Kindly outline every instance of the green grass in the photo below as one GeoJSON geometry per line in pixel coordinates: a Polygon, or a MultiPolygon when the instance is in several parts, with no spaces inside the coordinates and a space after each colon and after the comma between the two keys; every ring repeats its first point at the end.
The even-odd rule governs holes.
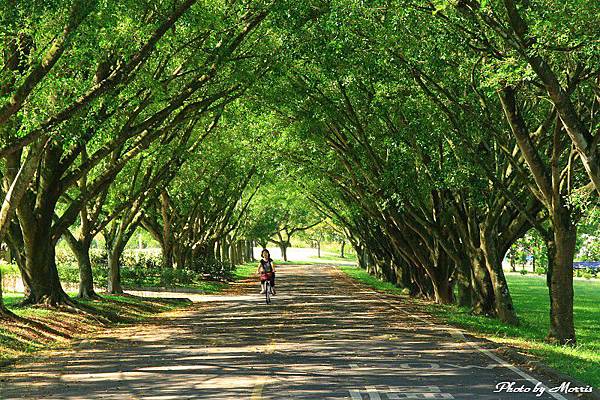
{"type": "Polygon", "coordinates": [[[338,253],[334,253],[326,251],[321,251],[321,257],[313,256],[308,256],[304,258],[285,261],[281,259],[275,259],[274,261],[276,265],[303,265],[326,264],[347,264],[356,262],[356,256],[353,254],[348,254],[343,258],[339,257],[338,253]]]}
{"type": "Polygon", "coordinates": [[[3,297],[8,308],[22,319],[16,320],[3,320],[0,326],[0,362],[35,352],[39,350],[68,345],[75,331],[78,336],[85,337],[91,336],[111,325],[138,323],[149,319],[159,313],[172,310],[190,304],[183,300],[153,299],[122,295],[101,295],[101,299],[88,301],[76,300],[83,312],[77,312],[36,307],[18,307],[19,302],[23,299],[23,294],[6,293],[3,297]]]}
{"type": "Polygon", "coordinates": [[[252,276],[256,273],[257,267],[258,262],[250,262],[236,266],[236,268],[234,272],[234,279],[236,280],[240,280],[248,278],[252,276]]]}
{"type": "Polygon", "coordinates": [[[356,266],[339,266],[338,268],[350,277],[375,289],[381,291],[388,293],[395,294],[403,294],[404,289],[397,286],[389,282],[384,281],[377,278],[369,273],[363,269],[356,266]]]}
{"type": "MultiPolygon", "coordinates": [[[[575,296],[574,310],[576,331],[578,343],[576,347],[569,347],[553,345],[544,342],[549,326],[549,306],[548,291],[543,277],[523,276],[508,273],[507,278],[514,304],[521,323],[518,327],[508,326],[495,319],[470,315],[468,309],[450,305],[427,304],[427,310],[447,323],[481,335],[493,341],[518,347],[538,357],[547,365],[597,388],[600,386],[600,282],[575,280],[574,284],[575,296]]],[[[341,266],[341,270],[351,277],[378,290],[399,295],[403,290],[390,283],[384,282],[370,275],[365,271],[357,267],[341,266]]]]}
{"type": "Polygon", "coordinates": [[[274,262],[276,266],[279,265],[312,265],[316,263],[314,261],[300,260],[290,260],[286,261],[280,260],[275,259],[274,262]]]}
{"type": "Polygon", "coordinates": [[[314,262],[332,261],[349,263],[356,262],[356,256],[353,254],[348,254],[343,258],[335,254],[322,252],[322,253],[321,257],[312,256],[308,259],[314,262]]]}

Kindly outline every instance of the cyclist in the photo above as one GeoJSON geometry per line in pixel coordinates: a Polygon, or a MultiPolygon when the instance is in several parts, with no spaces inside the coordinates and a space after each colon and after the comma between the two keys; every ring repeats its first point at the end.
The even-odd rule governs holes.
{"type": "Polygon", "coordinates": [[[264,248],[261,252],[261,258],[260,262],[258,266],[257,272],[261,277],[261,294],[265,294],[265,283],[267,279],[270,281],[271,289],[271,293],[275,295],[275,266],[268,250],[264,248]]]}

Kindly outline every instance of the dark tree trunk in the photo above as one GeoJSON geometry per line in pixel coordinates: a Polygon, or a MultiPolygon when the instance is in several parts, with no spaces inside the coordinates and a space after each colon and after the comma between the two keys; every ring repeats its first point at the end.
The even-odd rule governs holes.
{"type": "Polygon", "coordinates": [[[341,258],[345,258],[345,253],[344,253],[346,242],[347,241],[342,241],[341,244],[340,252],[340,256],[341,258]]]}
{"type": "Polygon", "coordinates": [[[255,261],[253,250],[253,245],[252,241],[248,240],[247,239],[246,244],[247,248],[246,249],[248,257],[248,260],[253,262],[254,261],[255,261]]]}
{"type": "Polygon", "coordinates": [[[121,283],[121,279],[120,260],[123,250],[119,244],[110,249],[108,253],[108,265],[109,271],[108,288],[108,292],[112,294],[123,294],[123,289],[121,283]]]}
{"type": "Polygon", "coordinates": [[[184,268],[185,264],[185,258],[186,258],[184,246],[179,244],[175,244],[173,250],[175,265],[174,267],[178,269],[184,268]]]}
{"type": "Polygon", "coordinates": [[[321,258],[321,245],[320,247],[321,242],[320,241],[316,241],[317,245],[317,248],[318,258],[321,258]]]}
{"type": "Polygon", "coordinates": [[[435,259],[432,266],[423,266],[430,279],[433,291],[434,299],[438,304],[449,304],[453,302],[453,295],[451,283],[448,275],[452,268],[450,264],[450,260],[444,252],[438,250],[439,254],[435,255],[435,259]]]}
{"type": "Polygon", "coordinates": [[[485,266],[485,262],[480,251],[475,251],[475,254],[471,255],[470,260],[471,268],[472,292],[473,296],[472,301],[473,306],[472,309],[473,314],[478,315],[482,315],[495,316],[494,297],[492,283],[487,270],[485,266]]]}
{"type": "Polygon", "coordinates": [[[229,243],[227,238],[223,238],[222,242],[221,243],[221,258],[223,262],[226,262],[230,261],[229,252],[229,243]]]}
{"type": "Polygon", "coordinates": [[[237,255],[236,242],[232,241],[229,246],[229,259],[232,265],[234,265],[238,264],[237,255]]]}
{"type": "Polygon", "coordinates": [[[80,278],[78,297],[84,299],[93,299],[99,297],[94,290],[93,272],[90,257],[90,249],[91,241],[85,239],[75,251],[74,251],[78,262],[80,278]]]}
{"type": "Polygon", "coordinates": [[[551,304],[550,311],[550,325],[548,337],[550,341],[566,344],[574,345],[576,341],[573,316],[573,261],[575,253],[576,243],[576,227],[571,224],[568,210],[562,209],[555,216],[553,225],[554,231],[554,241],[552,254],[551,271],[549,275],[550,285],[551,304]]]}
{"type": "Polygon", "coordinates": [[[485,262],[491,281],[493,290],[496,315],[502,322],[512,325],[518,325],[519,321],[514,308],[509,290],[501,264],[503,255],[498,254],[497,244],[496,243],[497,233],[493,230],[482,229],[481,236],[481,245],[485,262]]]}
{"type": "Polygon", "coordinates": [[[448,279],[444,279],[437,281],[432,281],[434,298],[436,303],[443,304],[451,304],[453,301],[453,297],[452,288],[448,279]]]}
{"type": "Polygon", "coordinates": [[[457,296],[456,301],[459,306],[464,307],[472,307],[472,294],[473,290],[472,286],[471,273],[470,269],[468,267],[468,262],[465,258],[465,260],[457,265],[455,273],[456,278],[457,296]]]}
{"type": "Polygon", "coordinates": [[[173,269],[174,267],[173,245],[172,245],[170,241],[168,243],[164,243],[161,250],[162,250],[162,266],[165,268],[173,269]]]}
{"type": "Polygon", "coordinates": [[[215,243],[214,252],[214,256],[216,260],[222,261],[221,256],[221,243],[220,241],[216,241],[215,243]]]}
{"type": "Polygon", "coordinates": [[[78,298],[87,299],[94,299],[99,297],[94,290],[93,272],[89,253],[91,244],[91,237],[84,237],[76,238],[68,231],[63,234],[63,237],[68,244],[71,250],[75,256],[78,262],[80,280],[79,285],[78,298]]]}
{"type": "Polygon", "coordinates": [[[26,255],[25,266],[25,271],[27,275],[27,281],[31,290],[29,296],[23,301],[27,304],[43,304],[53,306],[58,306],[62,304],[70,304],[71,302],[61,285],[55,260],[55,245],[45,227],[41,227],[34,236],[36,239],[32,244],[25,240],[26,255]]]}
{"type": "Polygon", "coordinates": [[[287,251],[289,244],[285,242],[280,242],[279,245],[283,259],[283,260],[287,262],[288,260],[287,255],[287,251]]]}
{"type": "Polygon", "coordinates": [[[242,253],[240,244],[241,244],[239,240],[238,240],[234,242],[233,246],[235,258],[235,265],[238,265],[243,263],[243,253],[242,253]]]}

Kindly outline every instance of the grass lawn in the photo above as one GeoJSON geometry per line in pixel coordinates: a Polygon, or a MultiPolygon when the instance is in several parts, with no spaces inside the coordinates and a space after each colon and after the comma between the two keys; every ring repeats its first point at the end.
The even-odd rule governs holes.
{"type": "MultiPolygon", "coordinates": [[[[450,324],[481,335],[495,342],[512,345],[539,357],[545,364],[595,387],[600,389],[600,282],[576,280],[574,284],[575,296],[574,310],[576,331],[578,343],[576,347],[564,347],[544,343],[549,324],[549,306],[548,291],[543,277],[508,274],[507,278],[514,304],[521,322],[521,326],[515,327],[507,326],[494,319],[470,315],[469,310],[452,305],[427,304],[428,311],[450,324]]],[[[360,268],[342,266],[341,270],[351,277],[376,289],[390,293],[401,294],[402,290],[392,284],[379,280],[360,268]]]]}
{"type": "Polygon", "coordinates": [[[6,306],[20,318],[16,321],[6,320],[0,322],[0,362],[11,359],[43,349],[58,347],[66,345],[75,337],[84,337],[92,335],[110,326],[141,322],[163,312],[187,305],[189,302],[182,300],[152,299],[126,295],[101,295],[101,300],[85,301],[77,300],[83,312],[78,312],[37,307],[19,307],[18,303],[22,300],[22,294],[10,293],[5,293],[3,297],[6,306]]]}
{"type": "Polygon", "coordinates": [[[389,282],[383,281],[368,273],[363,269],[356,266],[340,266],[339,269],[349,276],[355,280],[363,283],[373,288],[387,293],[396,294],[400,295],[405,293],[405,290],[389,282]]]}
{"type": "Polygon", "coordinates": [[[293,259],[286,261],[281,260],[283,259],[275,259],[274,261],[276,265],[303,265],[326,264],[352,264],[356,262],[356,256],[353,254],[347,254],[344,258],[340,257],[335,253],[324,251],[322,251],[320,258],[315,255],[309,255],[302,257],[296,257],[293,259]]]}
{"type": "Polygon", "coordinates": [[[256,273],[258,261],[256,262],[250,262],[236,266],[236,268],[234,272],[234,279],[236,280],[240,280],[248,278],[252,276],[256,273]]]}

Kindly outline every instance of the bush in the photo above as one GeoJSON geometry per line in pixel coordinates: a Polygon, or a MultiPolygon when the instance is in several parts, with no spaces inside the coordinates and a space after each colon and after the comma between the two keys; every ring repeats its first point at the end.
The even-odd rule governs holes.
{"type": "Polygon", "coordinates": [[[232,280],[234,275],[235,266],[228,262],[219,260],[213,257],[199,257],[191,261],[190,269],[195,272],[202,275],[203,278],[215,280],[232,280]]]}
{"type": "Polygon", "coordinates": [[[57,259],[57,266],[58,272],[61,282],[70,283],[79,283],[79,270],[77,262],[63,262],[65,261],[59,263],[57,259]]]}
{"type": "Polygon", "coordinates": [[[64,246],[57,246],[55,250],[55,258],[57,265],[68,265],[73,264],[77,265],[77,260],[75,256],[72,251],[68,247],[64,246]]]}
{"type": "Polygon", "coordinates": [[[162,264],[161,256],[150,253],[126,251],[123,255],[121,260],[121,264],[123,267],[152,268],[160,268],[162,264]]]}
{"type": "Polygon", "coordinates": [[[547,272],[547,268],[545,267],[536,267],[535,269],[535,273],[539,275],[545,275],[547,272]]]}
{"type": "Polygon", "coordinates": [[[521,271],[520,269],[520,273],[521,275],[525,275],[529,272],[527,270],[523,269],[521,271]]]}
{"type": "Polygon", "coordinates": [[[583,269],[575,270],[575,276],[578,277],[582,277],[588,279],[596,278],[598,274],[599,273],[595,270],[591,268],[585,268],[583,269]]]}
{"type": "MultiPolygon", "coordinates": [[[[135,253],[127,251],[123,256],[121,262],[121,282],[124,287],[150,287],[154,286],[169,287],[193,286],[198,285],[204,280],[211,280],[224,281],[233,279],[235,267],[228,262],[223,262],[211,257],[196,258],[188,267],[179,269],[167,268],[161,268],[161,255],[141,252],[136,257],[135,253]]],[[[68,248],[57,252],[57,265],[61,282],[79,284],[79,270],[77,261],[68,248]]],[[[107,253],[102,249],[91,249],[90,256],[95,286],[100,287],[107,287],[109,273],[107,263],[107,253]]]]}

